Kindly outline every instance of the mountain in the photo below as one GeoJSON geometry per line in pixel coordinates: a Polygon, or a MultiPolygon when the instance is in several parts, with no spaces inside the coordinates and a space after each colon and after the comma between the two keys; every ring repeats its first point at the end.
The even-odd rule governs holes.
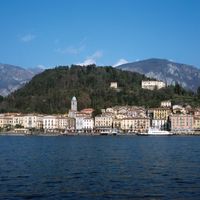
{"type": "Polygon", "coordinates": [[[151,90],[145,90],[141,88],[141,81],[150,79],[138,73],[125,71],[111,67],[98,67],[94,65],[86,66],[78,66],[72,65],[71,67],[65,66],[56,67],[55,69],[49,69],[33,77],[31,81],[27,83],[24,87],[12,93],[7,97],[0,101],[0,112],[19,112],[28,113],[33,112],[50,114],[55,113],[66,113],[70,108],[70,103],[72,96],[76,96],[78,101],[78,110],[88,107],[92,107],[98,112],[103,108],[118,105],[131,105],[151,107],[159,106],[161,101],[171,99],[173,103],[182,102],[188,103],[192,105],[200,105],[199,98],[192,93],[186,91],[177,84],[174,86],[169,86],[163,89],[150,91],[151,90]],[[110,88],[110,83],[114,81],[118,82],[118,88],[114,89],[110,88]]]}
{"type": "Polygon", "coordinates": [[[195,68],[194,66],[183,64],[177,63],[164,59],[158,59],[152,58],[154,59],[149,59],[136,62],[128,63],[118,66],[116,68],[128,71],[132,71],[137,72],[143,74],[148,77],[153,78],[164,81],[165,82],[169,85],[171,84],[175,84],[177,82],[185,88],[194,91],[198,90],[197,89],[200,85],[200,69],[195,68]]]}
{"type": "Polygon", "coordinates": [[[3,96],[7,96],[7,95],[21,87],[31,79],[35,74],[39,73],[38,69],[37,71],[25,69],[21,67],[7,64],[1,64],[0,62],[0,95],[3,96]]]}

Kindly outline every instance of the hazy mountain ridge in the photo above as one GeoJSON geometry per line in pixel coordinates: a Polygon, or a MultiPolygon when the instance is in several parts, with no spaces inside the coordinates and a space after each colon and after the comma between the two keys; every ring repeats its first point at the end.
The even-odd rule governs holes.
{"type": "Polygon", "coordinates": [[[140,73],[145,75],[148,77],[153,78],[164,81],[165,82],[169,85],[171,84],[175,84],[177,82],[183,86],[184,88],[196,91],[197,89],[200,85],[200,69],[197,68],[191,65],[177,63],[164,59],[160,59],[152,58],[154,59],[149,59],[131,63],[124,64],[117,67],[117,68],[122,69],[128,71],[132,71],[140,73]]]}
{"type": "Polygon", "coordinates": [[[171,86],[158,90],[146,90],[141,88],[141,80],[152,80],[138,73],[125,71],[107,66],[100,67],[95,65],[83,66],[78,66],[72,65],[71,67],[67,66],[62,66],[47,70],[33,77],[30,82],[20,89],[14,92],[0,102],[0,112],[18,112],[29,113],[33,112],[49,114],[62,113],[66,113],[70,108],[70,104],[72,96],[76,96],[78,100],[78,110],[91,107],[94,108],[96,113],[100,113],[100,109],[120,105],[130,105],[150,107],[158,107],[161,101],[170,99],[175,104],[188,104],[195,107],[195,106],[200,105],[200,97],[192,93],[185,90],[177,84],[175,86],[171,86]],[[110,83],[114,81],[118,82],[118,89],[114,89],[110,88],[110,83]]]}
{"type": "Polygon", "coordinates": [[[0,63],[0,95],[3,96],[7,96],[7,95],[23,86],[24,84],[31,80],[34,75],[38,73],[38,71],[36,72],[30,69],[25,69],[21,67],[7,64],[4,64],[0,63]]]}

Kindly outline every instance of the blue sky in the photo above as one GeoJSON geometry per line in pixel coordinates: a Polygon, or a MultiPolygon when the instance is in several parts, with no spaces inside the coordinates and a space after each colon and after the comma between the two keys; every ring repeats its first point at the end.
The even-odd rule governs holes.
{"type": "Polygon", "coordinates": [[[129,61],[130,62],[154,57],[159,58],[164,58],[183,63],[190,64],[200,67],[200,0],[0,0],[0,62],[27,67],[43,66],[48,67],[59,65],[82,64],[88,64],[94,62],[98,65],[115,65],[116,63],[129,61]]]}

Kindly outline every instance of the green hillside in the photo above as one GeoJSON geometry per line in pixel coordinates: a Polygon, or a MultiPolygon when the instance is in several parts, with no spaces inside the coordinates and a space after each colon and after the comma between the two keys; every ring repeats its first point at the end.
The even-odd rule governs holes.
{"type": "Polygon", "coordinates": [[[94,64],[86,67],[72,65],[71,67],[65,66],[57,67],[54,69],[49,69],[40,74],[35,76],[31,81],[22,88],[0,101],[0,112],[34,112],[51,114],[54,113],[65,113],[69,110],[71,98],[75,95],[77,97],[79,110],[86,107],[92,107],[98,111],[102,108],[118,105],[136,105],[150,107],[160,106],[160,100],[166,100],[171,99],[175,102],[181,102],[189,103],[193,105],[198,105],[200,101],[198,97],[191,92],[187,92],[178,85],[168,87],[164,89],[151,91],[141,89],[141,81],[149,79],[144,76],[137,73],[124,71],[110,67],[96,67],[94,64]],[[117,80],[119,88],[118,90],[110,89],[110,83],[117,80]]]}

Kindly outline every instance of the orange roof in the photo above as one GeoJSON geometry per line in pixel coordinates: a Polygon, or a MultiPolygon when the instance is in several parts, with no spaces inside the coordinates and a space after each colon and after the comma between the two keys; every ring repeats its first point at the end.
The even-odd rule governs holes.
{"type": "Polygon", "coordinates": [[[94,109],[92,108],[86,108],[82,110],[81,109],[81,113],[90,113],[94,112],[94,109]]]}

